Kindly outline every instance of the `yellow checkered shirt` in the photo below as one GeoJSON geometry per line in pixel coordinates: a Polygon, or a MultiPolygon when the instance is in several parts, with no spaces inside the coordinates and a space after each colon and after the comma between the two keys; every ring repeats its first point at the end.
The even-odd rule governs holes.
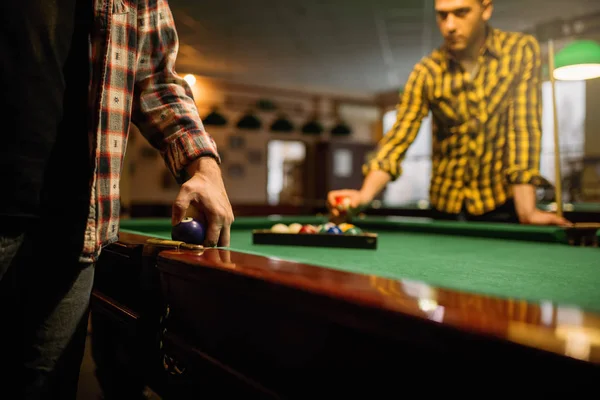
{"type": "Polygon", "coordinates": [[[455,214],[465,208],[470,214],[479,215],[491,211],[512,197],[511,184],[539,184],[546,181],[540,176],[539,166],[541,141],[541,60],[539,44],[533,36],[520,33],[506,32],[490,28],[483,48],[478,58],[478,67],[473,78],[457,63],[443,47],[435,50],[416,65],[409,77],[397,107],[397,119],[391,130],[381,139],[373,156],[362,168],[365,174],[372,170],[387,171],[395,181],[402,173],[401,164],[409,147],[416,137],[423,119],[431,112],[432,118],[432,169],[430,187],[430,204],[438,210],[455,214]]]}

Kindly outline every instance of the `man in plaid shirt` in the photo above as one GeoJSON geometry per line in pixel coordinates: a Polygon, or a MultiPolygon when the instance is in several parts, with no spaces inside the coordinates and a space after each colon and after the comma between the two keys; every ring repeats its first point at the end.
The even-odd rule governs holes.
{"type": "Polygon", "coordinates": [[[220,173],[220,159],[214,142],[202,125],[190,89],[174,70],[179,41],[172,15],[166,0],[21,0],[17,2],[3,2],[1,8],[0,62],[4,92],[1,110],[3,129],[0,151],[0,180],[3,189],[0,200],[0,302],[2,321],[2,382],[18,385],[17,390],[26,392],[25,398],[75,399],[86,334],[88,305],[93,283],[94,265],[103,247],[117,240],[120,210],[119,182],[129,130],[134,123],[152,146],[160,151],[168,168],[182,186],[173,204],[173,224],[179,222],[190,207],[196,207],[208,220],[207,246],[228,246],[233,215],[220,173]]]}
{"type": "Polygon", "coordinates": [[[538,42],[533,36],[515,32],[507,32],[491,27],[488,22],[493,10],[493,0],[435,0],[435,10],[439,29],[444,39],[444,44],[419,61],[409,76],[397,107],[397,118],[393,128],[379,141],[374,157],[362,166],[365,177],[361,189],[334,190],[328,193],[328,204],[334,218],[340,220],[347,217],[337,211],[336,197],[349,197],[352,213],[368,206],[390,181],[398,179],[402,173],[401,164],[418,133],[423,119],[431,112],[432,118],[432,137],[431,174],[429,195],[434,217],[440,219],[505,222],[538,225],[571,225],[569,221],[555,213],[542,211],[536,207],[535,188],[547,184],[539,170],[541,147],[541,56],[538,42]]]}

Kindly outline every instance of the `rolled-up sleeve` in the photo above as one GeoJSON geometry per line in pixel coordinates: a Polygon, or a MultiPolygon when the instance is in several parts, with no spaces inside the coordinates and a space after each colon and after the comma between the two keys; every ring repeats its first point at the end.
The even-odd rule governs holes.
{"type": "Polygon", "coordinates": [[[507,181],[511,184],[527,184],[540,185],[547,181],[540,176],[541,128],[542,100],[541,95],[541,55],[539,43],[533,36],[525,35],[519,48],[522,55],[522,69],[516,89],[515,96],[509,111],[509,120],[507,136],[508,164],[506,171],[507,181]]]}
{"type": "Polygon", "coordinates": [[[180,183],[186,179],[185,166],[199,157],[208,156],[213,157],[220,163],[215,141],[206,131],[199,116],[192,92],[186,81],[175,72],[175,66],[179,44],[175,24],[170,8],[165,0],[158,0],[153,2],[140,2],[138,13],[138,60],[133,105],[132,122],[138,126],[140,131],[150,144],[160,151],[169,170],[180,183]]]}
{"type": "Polygon", "coordinates": [[[428,103],[425,92],[428,70],[419,62],[409,76],[396,108],[397,112],[396,121],[390,130],[380,141],[374,154],[363,166],[363,172],[366,176],[370,171],[379,170],[387,172],[394,181],[401,175],[402,170],[401,165],[408,149],[415,139],[419,131],[423,119],[428,113],[428,103]]]}

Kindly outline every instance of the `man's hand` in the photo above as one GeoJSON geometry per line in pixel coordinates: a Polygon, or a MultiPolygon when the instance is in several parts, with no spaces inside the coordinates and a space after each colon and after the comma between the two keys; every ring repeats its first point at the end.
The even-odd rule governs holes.
{"type": "Polygon", "coordinates": [[[338,224],[344,222],[349,222],[353,215],[357,213],[368,205],[370,201],[361,191],[350,189],[344,189],[340,190],[336,190],[328,192],[327,203],[327,207],[330,212],[330,221],[338,224]],[[350,201],[349,208],[346,213],[340,213],[336,206],[336,197],[349,197],[350,201]]]}
{"type": "Polygon", "coordinates": [[[176,225],[187,215],[197,218],[205,223],[207,228],[205,243],[205,247],[213,247],[217,246],[228,247],[230,243],[230,227],[234,220],[233,212],[223,182],[220,168],[215,159],[208,157],[202,157],[187,166],[186,170],[191,178],[183,184],[173,204],[172,213],[172,224],[176,225]]]}
{"type": "Polygon", "coordinates": [[[537,225],[547,225],[570,226],[573,224],[572,223],[554,213],[541,211],[536,206],[535,188],[531,185],[525,184],[513,185],[516,212],[517,212],[520,224],[537,225]]]}
{"type": "Polygon", "coordinates": [[[566,226],[570,226],[573,224],[561,216],[560,218],[556,213],[543,211],[536,209],[529,213],[519,217],[521,224],[538,225],[549,225],[566,226]]]}

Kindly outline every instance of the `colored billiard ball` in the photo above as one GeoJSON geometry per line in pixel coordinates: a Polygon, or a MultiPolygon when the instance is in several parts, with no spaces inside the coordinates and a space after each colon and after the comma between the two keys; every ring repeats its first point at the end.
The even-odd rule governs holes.
{"type": "Polygon", "coordinates": [[[204,224],[198,220],[191,217],[186,217],[179,223],[173,227],[171,235],[173,240],[185,242],[185,243],[202,245],[204,243],[206,232],[206,228],[204,224]]]}
{"type": "Polygon", "coordinates": [[[334,227],[331,227],[327,230],[327,234],[334,234],[339,235],[337,234],[342,234],[342,231],[336,226],[332,226],[334,227]]]}
{"type": "Polygon", "coordinates": [[[344,231],[345,236],[346,235],[359,235],[363,233],[363,231],[359,228],[355,226],[354,226],[344,231]]]}
{"type": "Polygon", "coordinates": [[[350,209],[351,205],[351,201],[350,197],[346,196],[337,196],[335,199],[335,204],[334,204],[336,208],[341,213],[345,213],[350,209]]]}
{"type": "Polygon", "coordinates": [[[338,228],[343,232],[345,232],[350,229],[354,227],[354,225],[349,223],[342,223],[338,225],[338,228]]]}
{"type": "Polygon", "coordinates": [[[327,233],[328,229],[337,225],[331,222],[329,222],[321,225],[320,224],[317,228],[317,231],[320,233],[327,233]]]}
{"type": "Polygon", "coordinates": [[[314,234],[318,232],[317,228],[315,226],[307,224],[307,225],[302,226],[302,227],[299,232],[299,233],[310,234],[314,234]]]}

